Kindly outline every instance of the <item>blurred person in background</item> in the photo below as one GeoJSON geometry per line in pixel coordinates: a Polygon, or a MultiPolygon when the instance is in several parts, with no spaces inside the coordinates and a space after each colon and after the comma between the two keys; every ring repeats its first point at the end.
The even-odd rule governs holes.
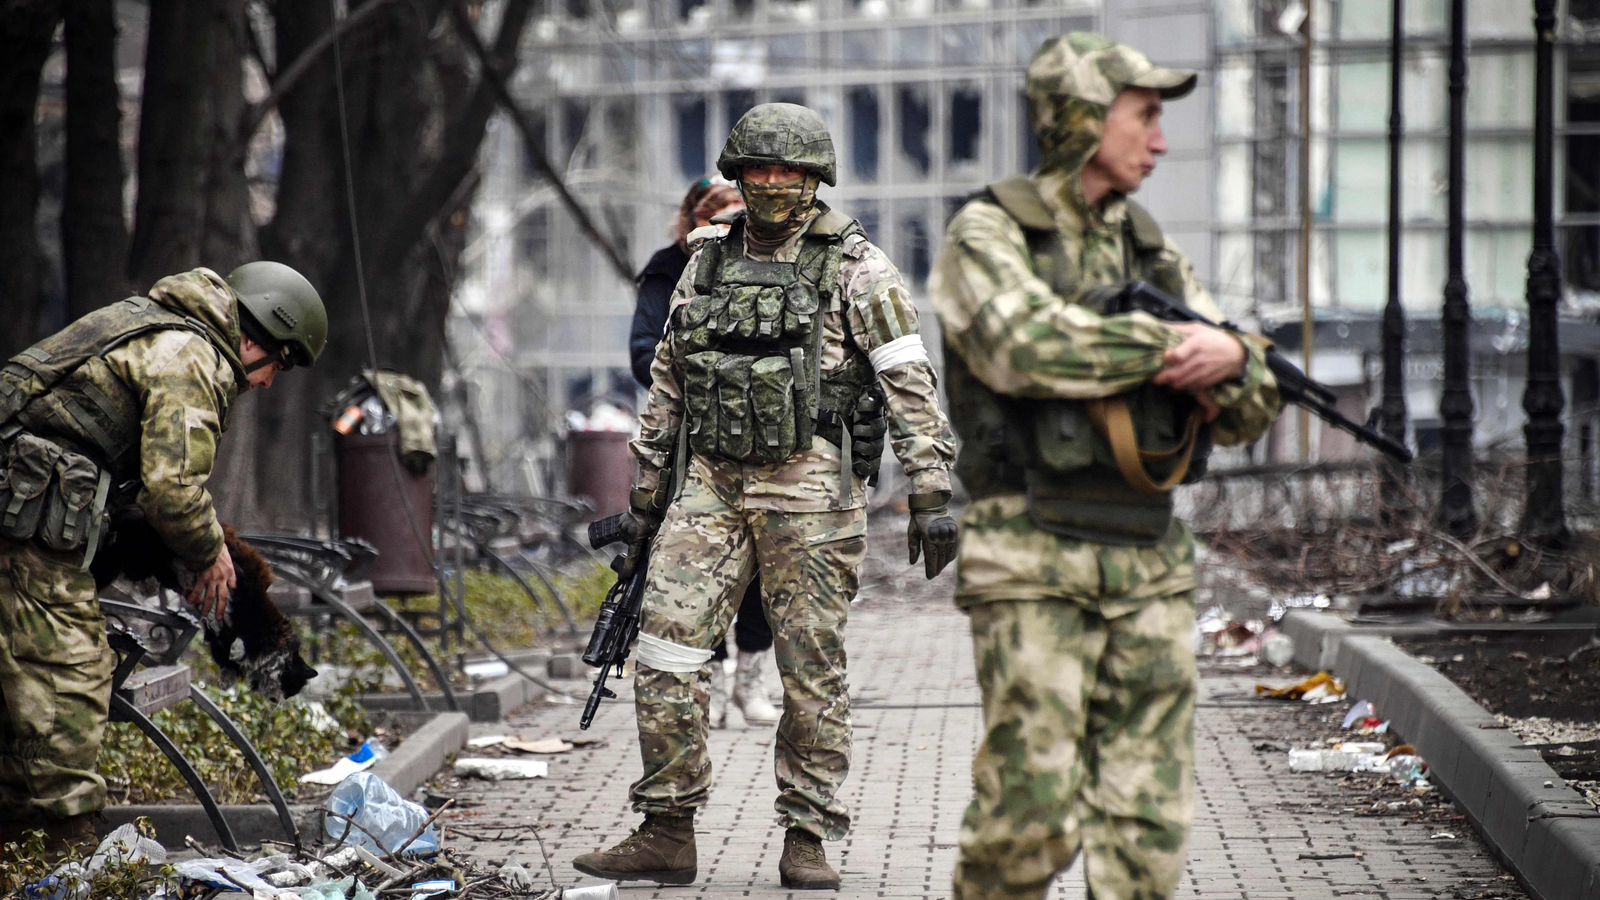
{"type": "MultiPolygon", "coordinates": [[[[637,298],[629,345],[633,375],[646,390],[651,384],[650,368],[666,326],[670,299],[697,243],[726,233],[728,224],[713,224],[713,217],[730,216],[745,208],[737,186],[718,175],[696,181],[686,193],[669,232],[673,242],[655,253],[636,278],[637,298]]],[[[780,718],[768,686],[773,635],[762,609],[759,575],[744,593],[733,628],[738,655],[731,700],[748,725],[772,725],[780,718]]],[[[726,728],[729,693],[724,662],[729,654],[725,640],[717,644],[710,664],[711,680],[710,727],[726,728]]]]}

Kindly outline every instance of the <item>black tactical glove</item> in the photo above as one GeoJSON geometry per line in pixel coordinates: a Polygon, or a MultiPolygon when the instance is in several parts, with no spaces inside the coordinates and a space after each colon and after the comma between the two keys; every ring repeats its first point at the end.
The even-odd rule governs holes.
{"type": "Polygon", "coordinates": [[[909,494],[910,521],[908,527],[909,563],[915,563],[924,552],[925,574],[930,581],[956,556],[958,542],[958,525],[947,509],[951,492],[941,492],[909,494]]]}
{"type": "Polygon", "coordinates": [[[619,530],[629,546],[624,570],[619,573],[622,577],[631,577],[634,563],[642,557],[645,549],[658,531],[664,519],[667,506],[666,490],[651,491],[635,488],[630,493],[630,509],[619,525],[619,530]]]}

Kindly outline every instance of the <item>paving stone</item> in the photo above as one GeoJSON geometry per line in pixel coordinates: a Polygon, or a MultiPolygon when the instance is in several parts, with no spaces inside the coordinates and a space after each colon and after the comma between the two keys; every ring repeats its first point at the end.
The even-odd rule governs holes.
{"type": "MultiPolygon", "coordinates": [[[[1463,821],[1455,841],[1430,841],[1430,828],[1407,825],[1404,817],[1356,817],[1343,811],[1361,800],[1343,796],[1337,781],[1287,772],[1286,754],[1252,750],[1259,735],[1292,742],[1270,707],[1250,701],[1252,681],[1235,673],[1208,673],[1203,679],[1197,733],[1197,815],[1181,898],[1276,900],[1280,898],[1369,898],[1412,900],[1478,896],[1484,889],[1513,890],[1488,896],[1521,896],[1463,821]],[[1310,860],[1301,853],[1361,851],[1360,859],[1310,860]]],[[[981,718],[966,619],[945,601],[903,600],[898,592],[869,590],[852,611],[848,639],[855,733],[853,769],[841,795],[856,817],[849,839],[827,845],[829,857],[846,877],[840,896],[902,900],[948,900],[960,818],[970,797],[969,763],[980,736],[981,718]]],[[[615,683],[621,698],[604,704],[592,731],[609,743],[549,757],[548,779],[499,783],[467,782],[451,791],[464,800],[482,802],[450,822],[485,840],[450,839],[473,857],[498,862],[513,856],[544,869],[538,842],[517,839],[535,825],[564,886],[586,880],[569,866],[572,856],[612,844],[638,823],[625,794],[640,772],[630,684],[615,683]]],[[[783,839],[773,815],[772,727],[749,728],[732,712],[730,729],[713,732],[710,743],[715,782],[711,803],[697,819],[700,883],[687,887],[631,886],[628,898],[813,897],[778,887],[776,867],[783,839]]],[[[524,708],[505,724],[473,724],[472,736],[509,732],[541,737],[575,730],[580,707],[543,702],[524,708]]],[[[1050,900],[1080,900],[1086,896],[1080,871],[1059,877],[1050,900]]]]}

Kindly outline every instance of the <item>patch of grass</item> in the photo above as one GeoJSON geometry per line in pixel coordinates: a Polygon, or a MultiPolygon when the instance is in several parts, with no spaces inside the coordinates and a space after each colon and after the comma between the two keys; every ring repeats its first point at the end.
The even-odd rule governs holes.
{"type": "MultiPolygon", "coordinates": [[[[295,796],[301,775],[328,765],[351,750],[371,727],[358,699],[363,685],[350,681],[322,704],[326,712],[338,725],[332,726],[308,703],[296,697],[275,706],[242,684],[206,691],[258,749],[286,796],[295,796]]],[[[151,718],[185,753],[221,804],[241,804],[265,801],[258,780],[241,753],[214,722],[193,702],[182,702],[157,713],[151,718]]],[[[98,765],[114,803],[147,803],[189,795],[189,788],[178,771],[132,723],[109,724],[98,765]]]]}

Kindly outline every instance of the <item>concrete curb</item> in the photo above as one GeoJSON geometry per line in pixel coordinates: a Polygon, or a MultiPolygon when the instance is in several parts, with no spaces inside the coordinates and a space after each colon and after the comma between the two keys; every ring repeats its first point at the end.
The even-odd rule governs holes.
{"type": "MultiPolygon", "coordinates": [[[[542,698],[546,692],[543,688],[515,673],[510,673],[469,692],[456,692],[456,698],[463,711],[475,722],[495,722],[504,719],[521,706],[542,698]]],[[[412,711],[414,701],[410,694],[403,693],[369,694],[361,698],[362,705],[370,710],[412,711]]],[[[443,693],[424,693],[424,697],[432,708],[442,709],[446,706],[443,693]]]]}
{"type": "Polygon", "coordinates": [[[1295,648],[1293,661],[1299,666],[1312,670],[1332,670],[1336,664],[1339,645],[1345,638],[1358,635],[1394,638],[1419,638],[1464,635],[1481,635],[1514,633],[1592,633],[1596,627],[1590,624],[1549,622],[1539,623],[1491,623],[1457,624],[1433,620],[1402,623],[1371,623],[1353,624],[1337,615],[1309,610],[1291,610],[1279,622],[1279,630],[1293,639],[1295,648]]]}
{"type": "Polygon", "coordinates": [[[1295,662],[1308,668],[1331,670],[1346,682],[1350,699],[1368,699],[1428,763],[1432,781],[1461,806],[1474,827],[1536,900],[1600,900],[1600,815],[1543,761],[1537,751],[1522,748],[1518,739],[1448,678],[1396,647],[1388,637],[1481,631],[1424,624],[1359,627],[1327,614],[1297,611],[1285,617],[1280,627],[1295,640],[1295,662]]]}
{"type": "MultiPolygon", "coordinates": [[[[437,713],[370,770],[381,777],[403,796],[408,797],[444,765],[448,755],[465,747],[468,733],[468,716],[461,712],[437,713]]],[[[109,806],[104,811],[105,821],[97,823],[97,829],[102,835],[141,816],[151,819],[158,841],[172,850],[183,848],[185,836],[195,835],[210,843],[217,839],[203,808],[198,803],[119,806],[109,806]]],[[[263,839],[286,840],[274,807],[263,803],[222,807],[224,816],[240,845],[259,843],[263,839]]],[[[303,836],[312,837],[321,835],[321,813],[316,805],[290,804],[291,813],[303,836]]]]}

